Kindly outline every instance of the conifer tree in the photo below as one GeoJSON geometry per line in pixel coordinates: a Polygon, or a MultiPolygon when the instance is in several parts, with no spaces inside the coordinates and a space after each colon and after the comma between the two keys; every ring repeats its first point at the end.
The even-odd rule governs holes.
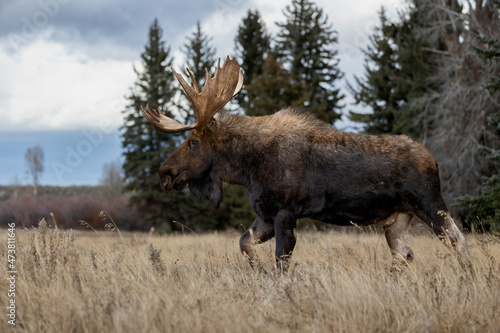
{"type": "Polygon", "coordinates": [[[246,86],[248,99],[245,103],[246,114],[250,116],[260,116],[272,114],[285,107],[292,106],[303,106],[305,102],[309,97],[307,90],[303,88],[301,82],[294,83],[293,77],[291,73],[283,68],[283,64],[279,62],[270,54],[264,64],[262,70],[262,74],[253,78],[251,83],[246,86]]]}
{"type": "Polygon", "coordinates": [[[392,134],[405,134],[416,139],[422,140],[422,133],[426,131],[426,127],[421,120],[425,111],[420,102],[431,91],[439,84],[432,76],[437,70],[436,65],[433,60],[434,54],[442,50],[440,38],[432,35],[432,27],[437,20],[435,13],[432,9],[435,5],[428,0],[412,0],[406,13],[400,13],[400,22],[392,25],[392,39],[397,48],[397,64],[398,70],[394,79],[395,85],[394,95],[398,97],[399,107],[395,114],[392,134]]]}
{"type": "Polygon", "coordinates": [[[248,102],[246,86],[252,83],[253,79],[261,76],[266,58],[270,51],[270,36],[267,31],[258,10],[249,10],[238,29],[238,33],[235,39],[235,45],[236,55],[243,70],[246,84],[236,97],[241,107],[245,109],[248,102]]]}
{"type": "Polygon", "coordinates": [[[280,29],[276,42],[276,48],[277,60],[283,63],[291,75],[293,84],[300,83],[305,91],[299,99],[308,94],[307,100],[302,104],[309,108],[321,119],[330,123],[340,118],[340,102],[343,97],[339,88],[334,87],[336,82],[342,77],[339,66],[338,52],[335,48],[337,41],[336,33],[328,22],[328,16],[313,2],[309,0],[292,0],[291,6],[287,6],[283,12],[286,19],[284,23],[277,23],[280,29]]]}
{"type": "Polygon", "coordinates": [[[185,56],[186,61],[185,65],[193,74],[201,90],[205,82],[205,69],[210,70],[215,65],[216,57],[215,59],[216,49],[211,46],[211,38],[203,32],[199,20],[196,26],[196,30],[191,34],[193,35],[187,37],[187,41],[183,46],[182,50],[185,56]]]}
{"type": "MultiPolygon", "coordinates": [[[[216,60],[215,55],[217,50],[211,46],[211,38],[204,33],[201,28],[200,22],[198,21],[196,26],[196,30],[191,34],[193,35],[187,37],[187,41],[183,46],[182,50],[186,58],[185,67],[191,71],[197,83],[201,92],[205,83],[205,70],[210,70],[215,64],[216,60]]],[[[182,94],[183,97],[186,101],[187,109],[185,110],[185,122],[189,123],[194,120],[194,114],[186,95],[182,94]]],[[[187,71],[184,75],[188,76],[187,71]]]]}
{"type": "Polygon", "coordinates": [[[379,12],[380,26],[376,28],[374,33],[370,38],[370,44],[363,52],[365,56],[365,61],[364,65],[365,73],[363,78],[355,77],[356,86],[348,85],[355,99],[356,104],[360,104],[370,109],[370,113],[359,113],[350,111],[349,118],[355,122],[363,123],[363,129],[365,133],[371,134],[394,133],[394,118],[402,102],[404,102],[404,96],[396,95],[396,91],[401,91],[396,87],[397,83],[396,77],[398,72],[397,55],[397,50],[392,37],[393,28],[387,18],[383,6],[379,12]]]}
{"type": "Polygon", "coordinates": [[[432,87],[429,77],[432,73],[433,66],[431,62],[428,41],[422,33],[427,27],[432,18],[428,13],[427,2],[417,0],[406,11],[401,13],[398,22],[392,23],[388,21],[383,7],[379,14],[380,24],[370,38],[370,43],[364,51],[365,57],[365,78],[355,78],[357,87],[350,86],[357,104],[361,104],[370,108],[371,113],[362,113],[350,112],[350,119],[356,122],[364,123],[364,131],[371,134],[389,133],[394,134],[406,134],[415,138],[419,138],[419,132],[422,127],[416,120],[419,110],[415,103],[432,87]]]}
{"type": "Polygon", "coordinates": [[[176,219],[179,215],[177,202],[182,193],[171,192],[167,193],[162,191],[159,185],[158,175],[157,171],[167,156],[173,152],[176,146],[176,137],[156,130],[142,115],[140,109],[148,104],[154,107],[158,106],[167,116],[174,117],[172,110],[176,109],[172,101],[176,90],[173,85],[174,77],[170,69],[173,59],[170,55],[170,49],[162,38],[162,30],[155,18],[149,30],[148,42],[145,46],[145,50],[141,55],[142,65],[140,70],[133,68],[138,77],[127,99],[129,103],[127,107],[123,112],[124,120],[122,139],[122,145],[124,152],[124,162],[123,166],[125,182],[124,190],[132,193],[130,204],[136,207],[139,217],[145,228],[155,225],[170,229],[172,220],[176,219]]]}

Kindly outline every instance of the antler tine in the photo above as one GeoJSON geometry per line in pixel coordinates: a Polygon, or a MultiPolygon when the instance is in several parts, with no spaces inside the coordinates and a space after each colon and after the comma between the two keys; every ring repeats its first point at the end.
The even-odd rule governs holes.
{"type": "Polygon", "coordinates": [[[147,112],[141,105],[141,111],[142,113],[148,121],[156,127],[159,121],[159,116],[154,109],[153,110],[149,104],[147,104],[147,112]]]}
{"type": "Polygon", "coordinates": [[[239,75],[238,82],[236,86],[234,91],[233,96],[234,97],[240,92],[243,86],[244,81],[244,77],[242,72],[240,69],[239,75]]]}
{"type": "Polygon", "coordinates": [[[157,110],[155,110],[147,103],[147,112],[141,105],[141,112],[152,125],[159,130],[163,132],[170,133],[175,133],[193,129],[196,125],[184,125],[177,121],[171,118],[166,116],[160,109],[157,104],[157,110]]]}
{"type": "MultiPolygon", "coordinates": [[[[187,83],[184,79],[183,76],[176,72],[174,68],[172,66],[171,69],[180,84],[190,100],[193,101],[194,96],[199,94],[199,90],[194,88],[187,83]]],[[[195,81],[194,76],[193,76],[191,72],[189,72],[190,75],[194,83],[195,81]]],[[[196,83],[195,83],[194,84],[197,89],[198,87],[196,83]]]]}
{"type": "MultiPolygon", "coordinates": [[[[143,115],[149,122],[153,124],[155,121],[155,120],[152,114],[151,114],[147,111],[141,106],[141,111],[143,115]]],[[[147,107],[150,111],[150,107],[149,104],[147,104],[147,107]]]]}
{"type": "Polygon", "coordinates": [[[219,111],[223,107],[240,91],[243,84],[243,75],[236,59],[230,59],[228,55],[222,67],[220,64],[221,60],[219,57],[215,70],[214,76],[211,79],[206,68],[206,82],[200,97],[201,106],[203,111],[197,112],[199,126],[203,126],[209,122],[213,115],[219,111]]]}
{"type": "Polygon", "coordinates": [[[178,73],[172,67],[172,71],[182,87],[192,104],[197,116],[197,122],[193,125],[184,125],[175,120],[164,115],[159,108],[155,111],[148,104],[148,111],[141,107],[141,111],[148,121],[161,131],[169,133],[174,133],[186,130],[196,129],[200,129],[209,123],[213,115],[226,105],[241,89],[243,85],[243,74],[236,60],[232,59],[228,56],[224,62],[223,66],[220,66],[221,59],[219,57],[214,76],[211,78],[207,68],[205,73],[206,79],[202,92],[200,94],[198,85],[191,71],[186,69],[192,81],[192,86],[185,81],[182,75],[178,73]]]}
{"type": "Polygon", "coordinates": [[[195,78],[191,71],[190,72],[189,68],[186,68],[186,69],[190,76],[193,84],[193,86],[196,92],[199,93],[199,88],[195,78]]]}
{"type": "MultiPolygon", "coordinates": [[[[209,72],[206,66],[205,69],[205,84],[206,86],[207,81],[208,82],[210,78],[209,72]]],[[[215,72],[214,76],[216,75],[217,71],[216,69],[215,72]]],[[[205,90],[205,87],[204,85],[203,90],[205,90]]]]}
{"type": "MultiPolygon", "coordinates": [[[[218,72],[221,67],[220,64],[221,60],[222,59],[218,58],[217,65],[215,66],[214,75],[214,79],[217,76],[218,72]]],[[[206,68],[205,67],[206,71],[207,79],[205,80],[208,80],[208,72],[206,68]]],[[[230,60],[229,59],[229,56],[227,56],[226,61],[230,60]]]]}

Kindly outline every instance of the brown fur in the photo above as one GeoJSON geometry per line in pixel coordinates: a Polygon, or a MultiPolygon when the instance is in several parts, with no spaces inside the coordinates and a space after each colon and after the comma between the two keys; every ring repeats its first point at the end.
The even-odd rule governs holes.
{"type": "Polygon", "coordinates": [[[223,123],[226,129],[236,130],[244,137],[248,137],[255,141],[256,146],[264,146],[278,135],[286,136],[290,142],[305,141],[313,145],[334,146],[348,146],[369,153],[389,156],[394,160],[407,161],[422,173],[428,170],[437,171],[437,166],[431,152],[424,146],[403,135],[394,136],[390,135],[375,136],[339,131],[316,118],[306,111],[292,108],[287,108],[269,116],[255,117],[235,116],[219,114],[218,120],[223,123]]]}

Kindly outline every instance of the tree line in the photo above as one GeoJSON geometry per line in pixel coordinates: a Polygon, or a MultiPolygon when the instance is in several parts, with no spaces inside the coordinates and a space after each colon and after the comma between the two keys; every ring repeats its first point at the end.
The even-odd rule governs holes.
{"type": "MultiPolygon", "coordinates": [[[[306,107],[319,118],[333,125],[343,114],[360,125],[362,131],[371,134],[406,134],[424,143],[435,155],[441,169],[443,193],[448,203],[452,204],[461,196],[462,207],[454,206],[452,210],[465,216],[475,213],[480,205],[474,201],[481,193],[483,177],[495,175],[497,164],[488,155],[494,153],[498,143],[498,92],[484,85],[499,74],[498,55],[491,52],[498,44],[500,29],[498,0],[467,2],[446,0],[411,0],[395,19],[388,18],[383,7],[379,13],[379,23],[370,38],[370,43],[363,51],[365,55],[365,74],[349,84],[357,105],[364,106],[369,112],[345,111],[344,97],[337,85],[343,76],[339,66],[338,36],[324,10],[311,0],[293,0],[283,9],[284,21],[274,23],[280,28],[275,36],[270,34],[258,10],[249,10],[239,25],[234,41],[234,54],[244,71],[245,85],[242,91],[228,108],[252,116],[271,114],[286,106],[306,107]]],[[[194,114],[185,96],[180,90],[170,69],[174,57],[156,18],[149,29],[148,39],[141,57],[141,69],[134,68],[138,78],[127,97],[128,105],[123,112],[124,190],[132,193],[130,201],[146,229],[153,226],[169,231],[183,224],[191,228],[220,229],[229,226],[248,226],[255,217],[242,187],[225,184],[222,205],[217,211],[185,191],[161,192],[157,174],[158,168],[183,140],[186,134],[167,134],[155,130],[140,113],[140,107],[148,104],[159,107],[166,115],[185,123],[194,123],[194,114]]],[[[210,36],[205,33],[198,22],[195,31],[187,37],[182,49],[184,60],[202,90],[206,70],[213,67],[217,55],[210,36]]]]}

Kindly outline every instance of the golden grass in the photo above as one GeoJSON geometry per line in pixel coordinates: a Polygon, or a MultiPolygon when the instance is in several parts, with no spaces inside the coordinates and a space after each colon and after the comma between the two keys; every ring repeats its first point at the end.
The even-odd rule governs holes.
{"type": "MultiPolygon", "coordinates": [[[[258,252],[267,274],[252,269],[240,253],[238,246],[239,235],[234,232],[218,234],[157,236],[99,231],[99,235],[93,232],[51,230],[43,225],[36,230],[17,230],[16,332],[324,332],[500,332],[500,246],[498,238],[481,235],[468,236],[477,277],[475,281],[469,280],[452,255],[435,236],[411,236],[416,259],[404,273],[396,276],[389,273],[391,257],[383,235],[300,232],[290,271],[283,274],[274,269],[274,240],[258,246],[258,252]]],[[[8,305],[7,280],[3,277],[0,281],[0,302],[3,310],[8,305]]],[[[12,331],[4,314],[0,324],[0,332],[12,331]]],[[[6,267],[6,246],[1,247],[1,267],[6,267]]],[[[6,244],[7,232],[1,231],[0,244],[6,244]]]]}

